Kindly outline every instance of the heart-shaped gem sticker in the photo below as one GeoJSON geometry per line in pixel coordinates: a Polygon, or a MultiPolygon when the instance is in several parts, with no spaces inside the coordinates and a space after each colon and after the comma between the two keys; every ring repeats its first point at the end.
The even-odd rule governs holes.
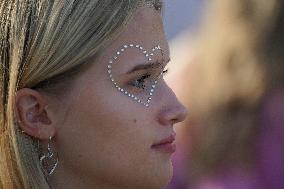
{"type": "Polygon", "coordinates": [[[53,156],[55,156],[54,153],[49,153],[51,154],[43,155],[40,157],[40,164],[45,175],[49,175],[53,174],[53,173],[58,165],[58,159],[53,156]]]}
{"type": "MultiPolygon", "coordinates": [[[[44,174],[47,176],[48,176],[52,175],[58,165],[59,161],[58,159],[57,152],[55,152],[53,151],[51,143],[52,137],[50,136],[47,148],[47,152],[41,152],[40,155],[40,165],[44,174]]],[[[38,148],[39,146],[39,141],[38,143],[38,148]]]]}
{"type": "Polygon", "coordinates": [[[117,82],[113,74],[113,69],[114,65],[118,63],[119,57],[128,50],[131,49],[136,49],[140,53],[146,58],[146,62],[151,62],[153,59],[154,53],[157,51],[161,51],[162,54],[162,50],[160,46],[161,45],[154,46],[156,47],[152,48],[150,52],[145,49],[140,45],[136,44],[126,44],[121,47],[109,61],[107,67],[107,71],[110,79],[114,85],[117,90],[130,98],[136,102],[148,107],[152,99],[153,94],[154,94],[159,77],[151,84],[151,87],[147,95],[147,96],[146,100],[144,100],[133,93],[130,92],[124,88],[120,86],[118,80],[117,82]]]}

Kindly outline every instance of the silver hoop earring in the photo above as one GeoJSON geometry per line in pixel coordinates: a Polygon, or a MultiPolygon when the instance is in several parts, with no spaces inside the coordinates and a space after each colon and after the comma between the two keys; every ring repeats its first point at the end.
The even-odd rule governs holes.
{"type": "Polygon", "coordinates": [[[51,141],[52,143],[52,138],[50,135],[47,148],[47,152],[45,155],[44,153],[40,155],[40,165],[43,171],[46,176],[51,176],[54,172],[56,168],[58,165],[59,161],[57,155],[57,154],[52,148],[51,141]]]}

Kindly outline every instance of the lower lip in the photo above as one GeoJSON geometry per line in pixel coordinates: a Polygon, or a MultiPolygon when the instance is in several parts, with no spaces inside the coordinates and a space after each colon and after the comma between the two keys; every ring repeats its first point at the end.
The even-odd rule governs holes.
{"type": "Polygon", "coordinates": [[[176,145],[172,143],[168,143],[164,144],[156,145],[152,146],[152,149],[162,152],[166,153],[170,153],[171,154],[175,152],[176,150],[176,145]]]}

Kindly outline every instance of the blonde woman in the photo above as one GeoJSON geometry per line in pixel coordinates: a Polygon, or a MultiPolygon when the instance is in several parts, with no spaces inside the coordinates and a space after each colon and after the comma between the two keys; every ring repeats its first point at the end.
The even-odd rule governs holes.
{"type": "Polygon", "coordinates": [[[0,144],[0,189],[16,189],[82,188],[86,189],[141,188],[162,188],[170,180],[172,173],[170,156],[175,150],[173,125],[185,118],[186,110],[179,102],[162,77],[169,58],[168,44],[165,39],[161,17],[162,1],[123,0],[119,1],[113,0],[100,1],[94,0],[24,0],[2,0],[0,6],[0,59],[1,63],[0,144]]]}

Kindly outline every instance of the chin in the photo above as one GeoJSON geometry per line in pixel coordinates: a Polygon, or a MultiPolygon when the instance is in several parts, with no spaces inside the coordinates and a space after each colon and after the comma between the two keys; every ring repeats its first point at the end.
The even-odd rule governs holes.
{"type": "Polygon", "coordinates": [[[156,180],[153,181],[154,184],[152,185],[154,186],[153,189],[160,189],[164,188],[168,185],[172,178],[173,174],[173,168],[171,160],[168,164],[169,165],[164,165],[162,169],[157,173],[158,174],[152,177],[156,180]]]}
{"type": "Polygon", "coordinates": [[[140,164],[139,168],[135,169],[135,172],[129,173],[128,173],[126,178],[124,179],[118,179],[121,180],[119,181],[124,180],[124,184],[128,183],[126,188],[133,189],[162,189],[166,187],[168,185],[172,178],[173,174],[173,168],[171,160],[163,158],[164,159],[158,158],[160,159],[156,159],[150,163],[140,164]]]}
{"type": "Polygon", "coordinates": [[[171,160],[168,168],[167,173],[168,174],[165,174],[163,179],[162,182],[161,182],[163,186],[161,187],[163,188],[167,186],[171,180],[173,176],[173,166],[171,160]]]}

